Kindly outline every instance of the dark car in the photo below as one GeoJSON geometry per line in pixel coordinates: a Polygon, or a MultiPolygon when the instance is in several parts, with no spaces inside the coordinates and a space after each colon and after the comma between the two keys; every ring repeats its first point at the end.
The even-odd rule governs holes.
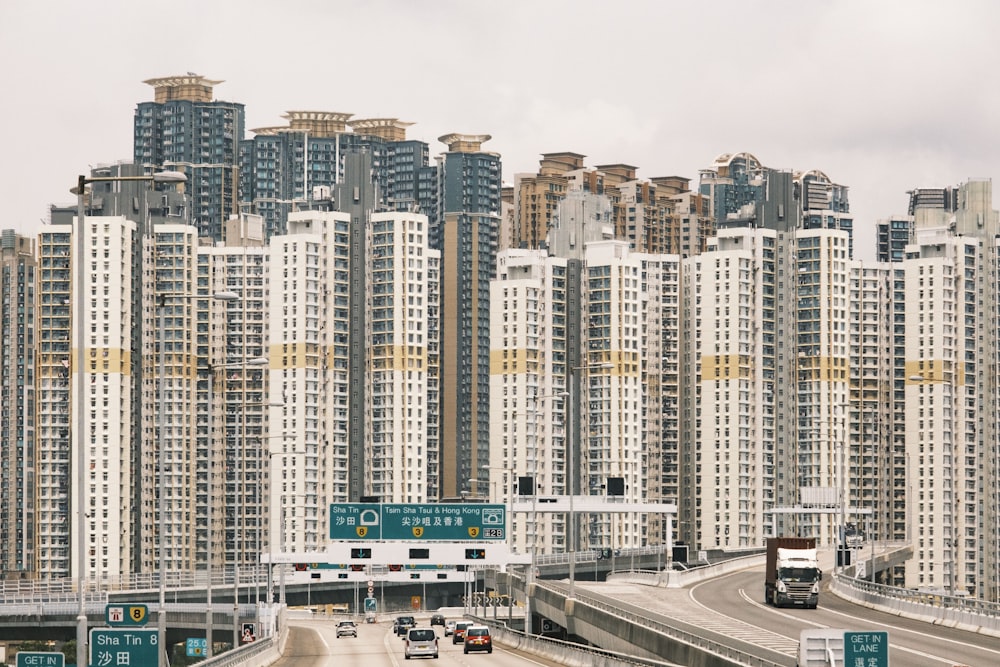
{"type": "Polygon", "coordinates": [[[398,636],[405,636],[410,628],[415,627],[415,620],[413,616],[398,616],[395,622],[395,631],[398,636]]]}
{"type": "Polygon", "coordinates": [[[440,614],[433,614],[430,619],[430,625],[432,626],[436,625],[445,626],[446,622],[444,615],[440,614]]]}

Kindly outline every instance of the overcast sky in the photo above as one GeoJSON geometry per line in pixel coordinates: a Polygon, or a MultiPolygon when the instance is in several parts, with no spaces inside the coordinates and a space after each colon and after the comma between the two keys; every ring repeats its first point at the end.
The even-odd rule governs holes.
{"type": "MultiPolygon", "coordinates": [[[[247,129],[286,124],[280,117],[286,110],[323,110],[411,121],[408,137],[428,142],[434,155],[445,148],[436,138],[450,132],[492,134],[485,148],[501,153],[506,183],[517,173],[536,171],[541,152],[572,151],[586,155],[587,164],[627,163],[638,167],[640,179],[679,174],[697,186],[698,173],[722,153],[751,152],[767,167],[821,171],[848,188],[861,246],[871,243],[874,221],[906,211],[908,188],[956,185],[970,178],[993,178],[1000,154],[1000,3],[984,0],[731,1],[463,0],[163,0],[0,0],[0,202],[0,228],[37,233],[50,203],[74,203],[69,189],[89,166],[131,159],[133,116],[137,103],[154,98],[144,79],[192,72],[224,82],[214,88],[217,99],[246,104],[247,129]]],[[[859,257],[873,258],[871,249],[858,249],[859,257]]]]}

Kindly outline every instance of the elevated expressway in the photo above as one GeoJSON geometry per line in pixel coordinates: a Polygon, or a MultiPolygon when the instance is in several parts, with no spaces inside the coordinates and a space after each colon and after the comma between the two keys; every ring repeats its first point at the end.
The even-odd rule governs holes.
{"type": "MultiPolygon", "coordinates": [[[[539,562],[539,578],[527,586],[536,615],[535,630],[545,627],[544,637],[523,637],[523,617],[513,614],[506,620],[493,609],[466,608],[464,613],[494,625],[498,640],[518,645],[523,650],[572,652],[575,641],[598,646],[612,653],[636,657],[639,663],[652,664],[656,661],[699,667],[721,665],[794,666],[799,631],[817,627],[889,631],[892,664],[919,667],[974,666],[1000,664],[1000,611],[993,605],[916,594],[854,579],[850,570],[826,577],[819,610],[773,609],[762,604],[763,557],[755,556],[686,572],[658,570],[647,554],[636,558],[626,554],[617,559],[617,572],[601,582],[610,561],[577,562],[577,580],[571,598],[567,580],[547,578],[565,576],[565,564],[539,562]]],[[[271,665],[281,652],[280,633],[203,663],[207,667],[232,664],[271,665]]],[[[481,572],[480,584],[488,590],[508,592],[522,602],[526,588],[518,573],[481,572]]],[[[0,608],[0,626],[5,628],[38,622],[45,613],[18,618],[10,601],[0,608]]],[[[890,547],[876,554],[877,569],[904,559],[910,547],[890,547]]],[[[195,605],[168,605],[168,622],[173,630],[176,621],[193,629],[198,619],[188,624],[174,607],[195,605]]],[[[321,586],[313,590],[317,603],[328,598],[321,586]]],[[[233,621],[224,617],[216,619],[217,632],[233,621]]],[[[596,664],[584,655],[576,664],[596,664]]],[[[102,620],[92,617],[92,625],[103,625],[102,620]]],[[[158,613],[153,602],[150,614],[158,613]]]]}

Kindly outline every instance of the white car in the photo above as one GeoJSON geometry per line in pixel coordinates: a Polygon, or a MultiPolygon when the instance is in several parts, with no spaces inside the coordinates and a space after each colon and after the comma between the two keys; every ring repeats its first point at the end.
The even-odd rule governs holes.
{"type": "Polygon", "coordinates": [[[448,620],[445,625],[444,634],[446,636],[451,636],[454,632],[456,621],[454,620],[448,620]]]}
{"type": "Polygon", "coordinates": [[[439,658],[438,639],[433,629],[429,628],[412,628],[407,631],[404,648],[404,658],[408,660],[412,657],[428,657],[439,658]]]}
{"type": "Polygon", "coordinates": [[[345,636],[357,637],[357,629],[356,624],[352,621],[340,621],[337,626],[336,631],[336,635],[338,639],[345,636]]]}

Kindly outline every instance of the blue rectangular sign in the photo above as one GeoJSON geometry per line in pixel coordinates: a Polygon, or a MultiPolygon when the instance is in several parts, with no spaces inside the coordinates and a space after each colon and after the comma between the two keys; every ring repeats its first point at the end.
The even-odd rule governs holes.
{"type": "Polygon", "coordinates": [[[207,653],[207,638],[186,638],[186,656],[191,657],[204,657],[207,653]]]}
{"type": "Polygon", "coordinates": [[[506,507],[501,504],[452,504],[442,503],[420,504],[377,504],[349,503],[330,505],[330,539],[344,541],[417,540],[426,541],[506,541],[506,507]]]}

